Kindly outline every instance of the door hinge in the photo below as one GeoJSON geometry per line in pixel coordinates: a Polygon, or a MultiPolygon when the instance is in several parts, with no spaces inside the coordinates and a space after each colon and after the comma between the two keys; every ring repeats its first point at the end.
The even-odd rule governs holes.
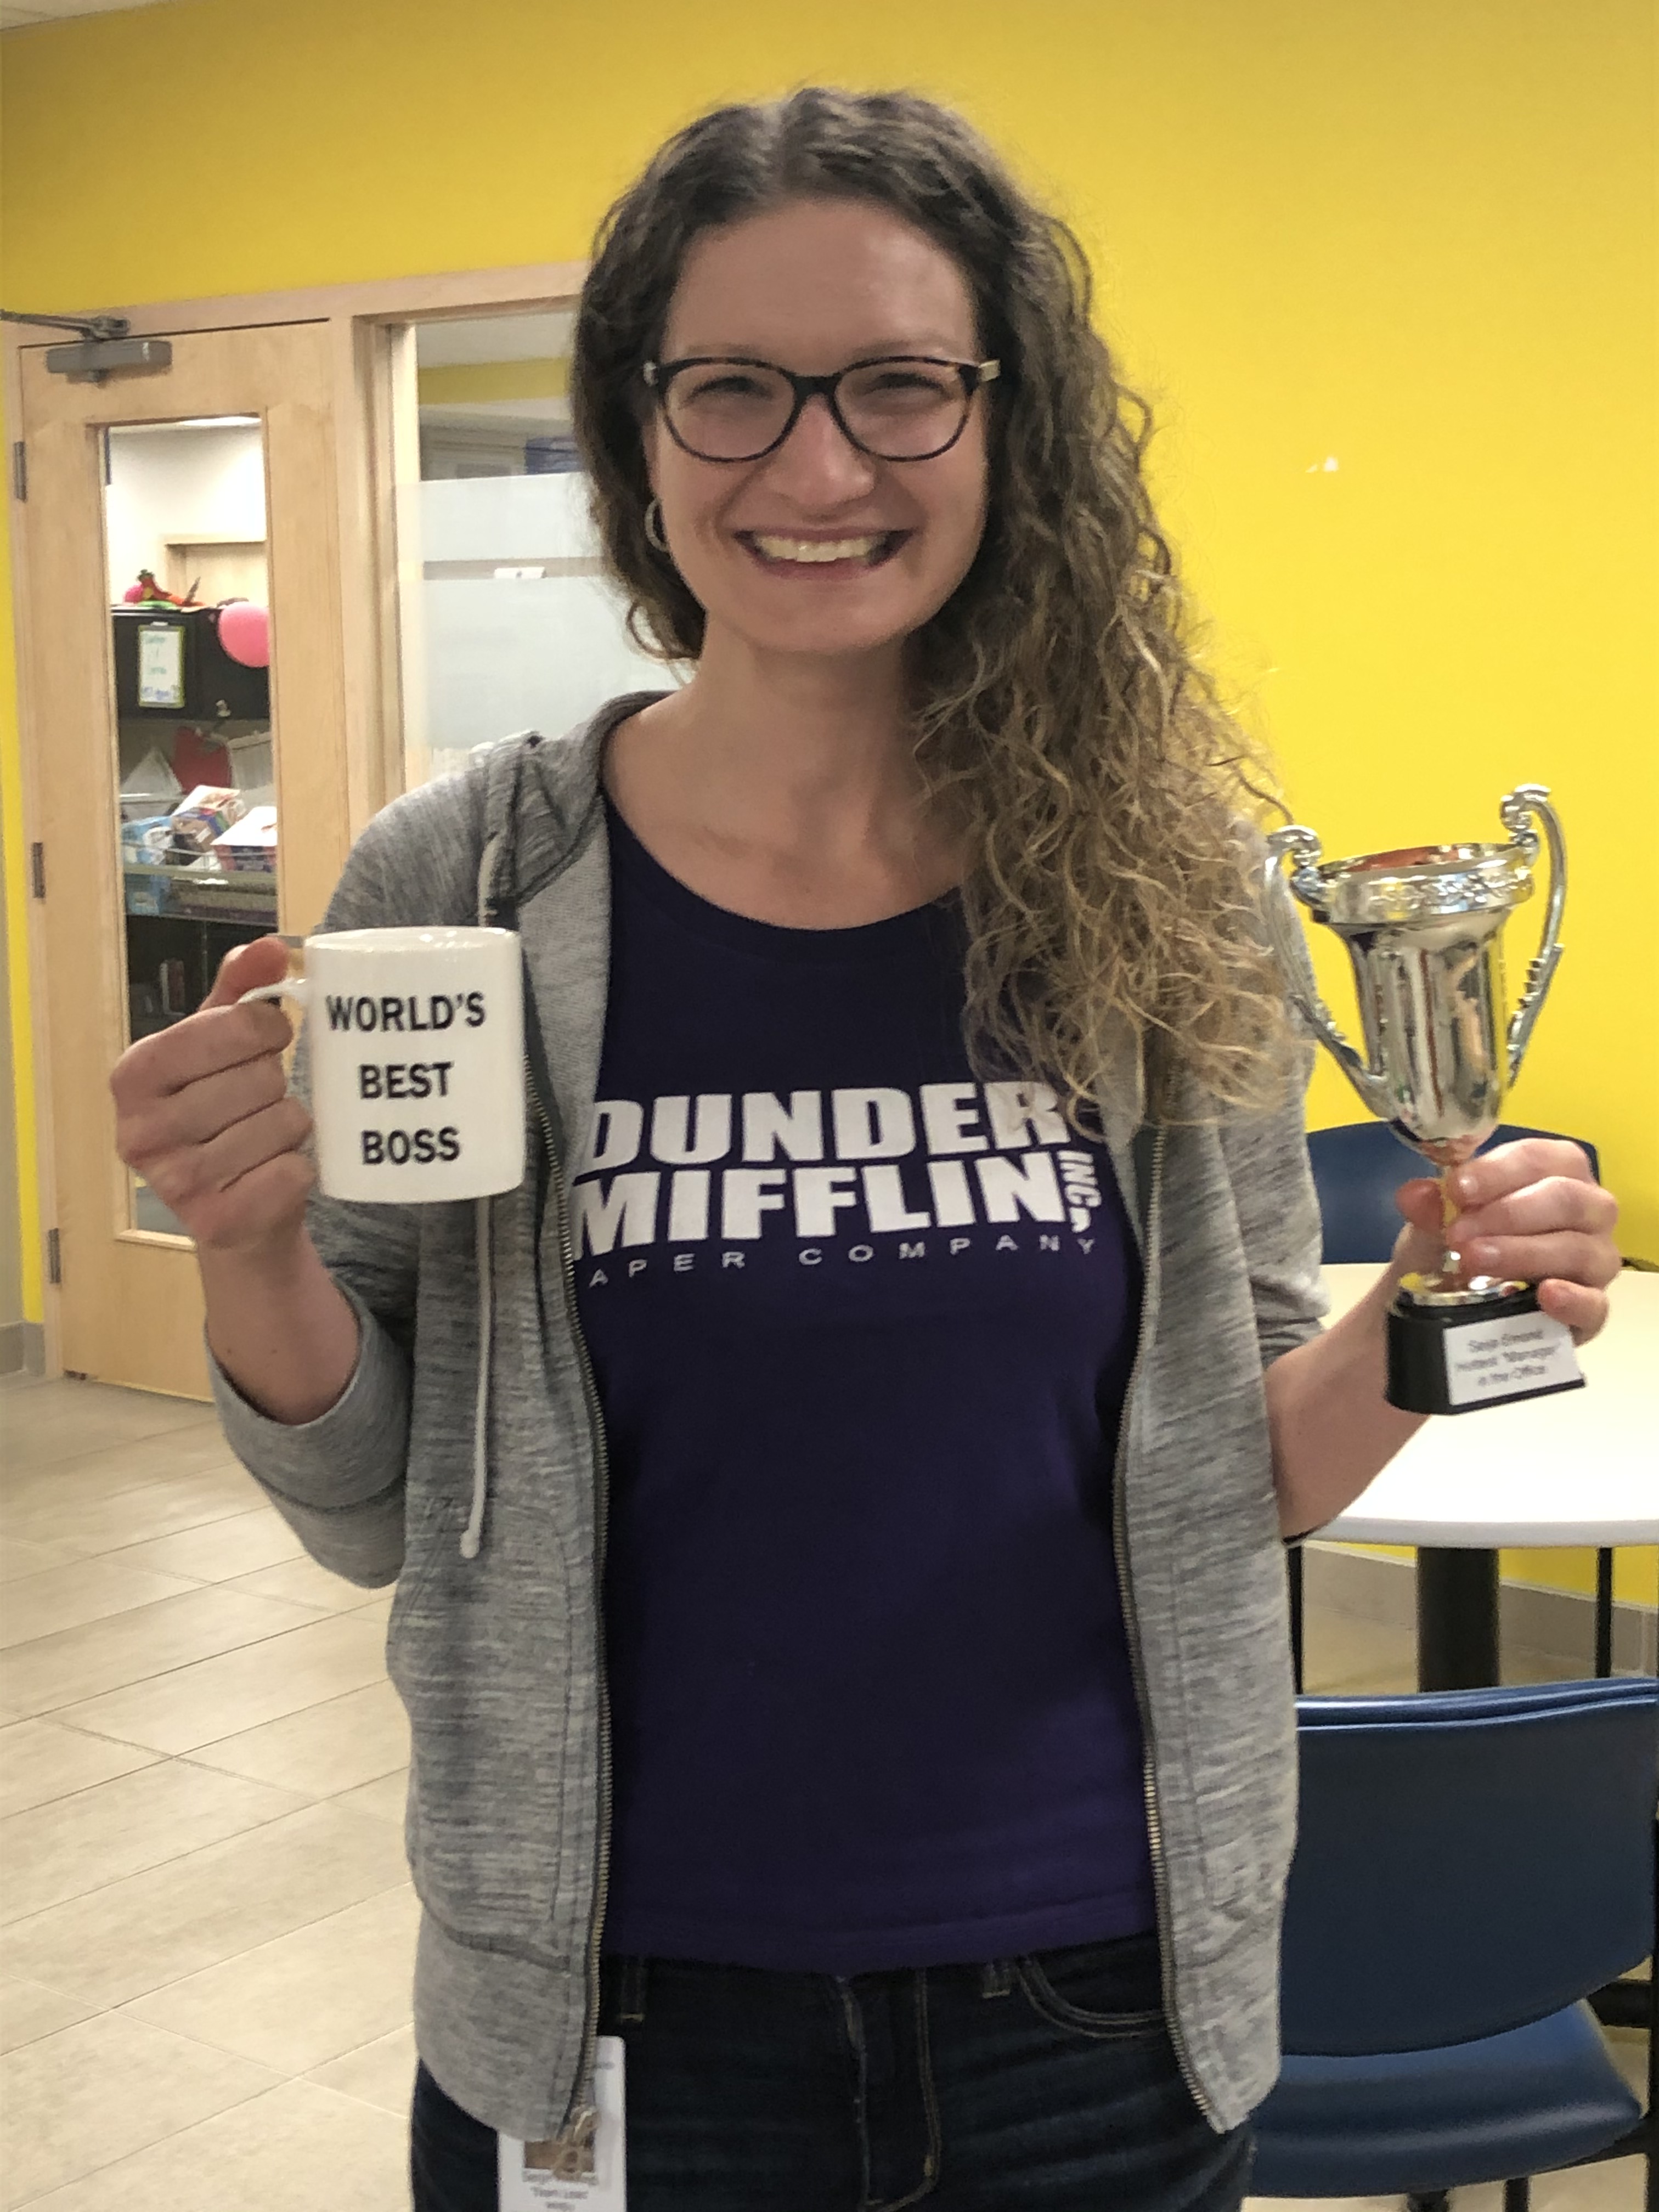
{"type": "Polygon", "coordinates": [[[30,848],[31,894],[36,900],[44,900],[46,894],[46,876],[43,842],[33,842],[30,848]]]}
{"type": "Polygon", "coordinates": [[[14,496],[20,501],[26,501],[27,497],[27,449],[25,441],[20,439],[14,441],[12,447],[12,483],[14,496]]]}
{"type": "Polygon", "coordinates": [[[62,1275],[60,1232],[56,1227],[46,1232],[47,1278],[49,1285],[61,1287],[62,1275]]]}

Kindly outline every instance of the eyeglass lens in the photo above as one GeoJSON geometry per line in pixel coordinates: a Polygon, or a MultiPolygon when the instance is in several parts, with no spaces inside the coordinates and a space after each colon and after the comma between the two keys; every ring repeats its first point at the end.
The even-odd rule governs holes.
{"type": "MultiPolygon", "coordinates": [[[[856,442],[882,459],[928,458],[952,443],[965,422],[969,400],[957,369],[918,360],[895,360],[857,367],[842,376],[836,398],[846,427],[856,442]]],[[[757,457],[780,439],[794,406],[794,391],[786,376],[764,366],[722,362],[691,366],[673,377],[665,403],[671,428],[683,446],[705,459],[734,460],[757,457]]]]}

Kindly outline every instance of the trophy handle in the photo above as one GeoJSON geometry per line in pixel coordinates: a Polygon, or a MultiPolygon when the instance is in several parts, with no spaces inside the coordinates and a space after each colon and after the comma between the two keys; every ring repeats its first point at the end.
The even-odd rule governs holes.
{"type": "Polygon", "coordinates": [[[1499,810],[1503,820],[1518,842],[1529,843],[1536,853],[1537,834],[1530,826],[1533,817],[1541,824],[1549,854],[1550,887],[1540,949],[1528,968],[1526,983],[1507,1032],[1508,1080],[1512,1085],[1519,1073],[1529,1041],[1562,954],[1559,933],[1566,892],[1566,863],[1564,836],[1559,816],[1549,802],[1547,787],[1522,785],[1504,799],[1499,810]]]}
{"type": "Polygon", "coordinates": [[[1317,890],[1317,878],[1311,875],[1322,850],[1317,834],[1302,825],[1291,825],[1269,834],[1263,878],[1263,903],[1269,934],[1292,1003],[1342,1068],[1369,1111],[1387,1121],[1394,1111],[1382,1076],[1364,1060],[1342,1032],[1319,992],[1304,930],[1293,902],[1292,888],[1298,875],[1310,878],[1309,890],[1317,890]],[[1288,878],[1282,864],[1286,856],[1294,863],[1288,878]]]}

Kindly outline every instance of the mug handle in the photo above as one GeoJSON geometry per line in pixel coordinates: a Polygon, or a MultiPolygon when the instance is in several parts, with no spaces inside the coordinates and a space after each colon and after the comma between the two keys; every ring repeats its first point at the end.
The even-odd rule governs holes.
{"type": "Polygon", "coordinates": [[[303,1008],[307,1006],[309,995],[309,979],[301,976],[287,978],[276,983],[256,988],[240,994],[236,1003],[242,1004],[263,1000],[274,1000],[284,997],[292,998],[303,1008]]]}
{"type": "Polygon", "coordinates": [[[1527,981],[1507,1032],[1508,1080],[1512,1086],[1519,1073],[1529,1041],[1563,951],[1559,934],[1566,891],[1566,863],[1564,835],[1559,816],[1550,803],[1547,786],[1522,785],[1504,797],[1500,805],[1500,817],[1517,843],[1531,843],[1535,855],[1537,838],[1529,823],[1534,817],[1542,825],[1549,854],[1550,889],[1539,951],[1528,966],[1527,981]]]}

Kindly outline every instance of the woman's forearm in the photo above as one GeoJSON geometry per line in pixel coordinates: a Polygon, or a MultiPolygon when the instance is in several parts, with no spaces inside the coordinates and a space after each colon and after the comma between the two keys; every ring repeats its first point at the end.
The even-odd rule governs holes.
{"type": "Polygon", "coordinates": [[[339,1401],[356,1368],[360,1332],[356,1313],[331,1276],[303,1228],[295,1238],[271,1250],[198,1249],[206,1303],[208,1342],[215,1358],[238,1391],[270,1419],[295,1426],[316,1419],[339,1401]]]}
{"type": "Polygon", "coordinates": [[[1420,1426],[1425,1417],[1397,1410],[1384,1399],[1387,1309],[1397,1286],[1398,1269],[1390,1266],[1359,1303],[1324,1334],[1280,1358],[1267,1370],[1265,1384],[1281,1528],[1287,1536],[1304,1534],[1325,1524],[1348,1505],[1420,1426]]]}

